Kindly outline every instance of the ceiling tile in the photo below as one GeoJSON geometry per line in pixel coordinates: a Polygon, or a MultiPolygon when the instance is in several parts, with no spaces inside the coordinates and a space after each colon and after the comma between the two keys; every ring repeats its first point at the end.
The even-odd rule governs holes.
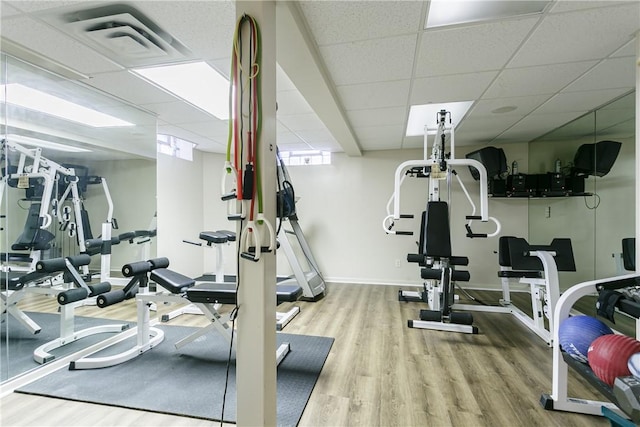
{"type": "Polygon", "coordinates": [[[513,115],[495,114],[489,119],[485,117],[478,117],[472,116],[465,118],[461,124],[456,128],[455,139],[457,144],[464,143],[479,143],[493,140],[498,135],[506,130],[525,117],[523,114],[519,115],[513,115]]]}
{"type": "Polygon", "coordinates": [[[377,126],[371,126],[360,128],[353,128],[356,134],[362,150],[367,151],[382,149],[400,149],[405,126],[402,123],[397,125],[377,126]]]}
{"type": "Polygon", "coordinates": [[[43,52],[48,57],[74,70],[84,74],[90,74],[113,71],[123,69],[77,41],[39,22],[29,18],[21,17],[3,20],[1,31],[2,36],[37,52],[43,52]]]}
{"type": "Polygon", "coordinates": [[[588,60],[605,58],[626,43],[637,29],[640,13],[640,1],[617,7],[610,7],[586,10],[572,13],[547,15],[532,35],[514,57],[508,67],[521,67],[535,65],[588,60]]]}
{"type": "Polygon", "coordinates": [[[407,116],[407,111],[406,107],[392,107],[390,108],[360,110],[352,110],[347,113],[350,122],[354,128],[369,126],[378,126],[404,124],[407,116]]]}
{"type": "Polygon", "coordinates": [[[453,102],[473,100],[477,99],[486,89],[499,72],[490,70],[489,72],[483,72],[424,78],[415,79],[413,85],[411,93],[410,102],[411,105],[441,102],[453,102]]]}
{"type": "Polygon", "coordinates": [[[133,74],[127,71],[118,71],[109,73],[99,74],[83,81],[90,85],[134,104],[155,103],[171,102],[177,99],[165,91],[145,81],[133,74]]]}
{"type": "Polygon", "coordinates": [[[402,149],[423,148],[424,146],[424,141],[423,137],[417,136],[409,136],[411,137],[406,137],[402,138],[402,149]]]}
{"type": "Polygon", "coordinates": [[[405,106],[409,95],[410,80],[399,80],[395,81],[342,86],[337,86],[337,90],[341,99],[343,107],[347,110],[355,110],[373,108],[379,108],[401,106],[405,106]]]}
{"type": "Polygon", "coordinates": [[[216,118],[189,104],[175,98],[172,102],[154,103],[150,103],[140,104],[140,106],[157,114],[162,120],[169,120],[174,124],[178,125],[198,122],[221,121],[216,118]]]}
{"type": "Polygon", "coordinates": [[[602,1],[590,0],[555,0],[554,5],[550,11],[550,13],[555,13],[586,9],[601,7],[605,7],[614,5],[619,4],[624,4],[626,1],[600,0],[602,1]]]}
{"type": "Polygon", "coordinates": [[[547,102],[536,110],[534,114],[543,114],[582,111],[588,111],[596,108],[627,92],[627,89],[603,89],[603,90],[572,92],[563,92],[554,96],[547,102]]]}
{"type": "Polygon", "coordinates": [[[8,4],[5,3],[7,2],[3,2],[2,6],[0,8],[0,15],[3,19],[4,18],[21,14],[21,12],[8,4]]]}
{"type": "Polygon", "coordinates": [[[420,24],[422,16],[423,2],[411,1],[386,1],[382,2],[342,1],[320,2],[304,1],[299,4],[318,45],[322,45],[341,43],[394,36],[421,31],[420,24]]]}
{"type": "Polygon", "coordinates": [[[636,79],[636,67],[634,57],[623,57],[605,60],[594,67],[564,89],[565,92],[579,91],[600,89],[625,88],[631,89],[635,87],[636,79]]]}
{"type": "Polygon", "coordinates": [[[215,119],[205,121],[188,123],[183,125],[177,124],[174,125],[187,129],[197,135],[214,139],[218,141],[223,142],[226,146],[228,138],[228,122],[215,119]]]}
{"type": "Polygon", "coordinates": [[[143,1],[134,3],[136,7],[159,25],[173,37],[203,59],[212,59],[228,57],[231,53],[236,20],[235,13],[235,2],[218,0],[216,1],[143,1]]]}
{"type": "Polygon", "coordinates": [[[283,131],[277,130],[277,143],[278,147],[282,149],[283,144],[290,145],[294,144],[300,146],[304,145],[305,149],[310,149],[311,147],[297,136],[294,132],[287,131],[283,131]]]}
{"type": "Polygon", "coordinates": [[[636,42],[635,40],[631,40],[627,43],[612,55],[610,56],[615,57],[619,57],[630,56],[635,57],[636,55],[636,42]]]}
{"type": "Polygon", "coordinates": [[[2,3],[8,3],[25,12],[31,13],[32,12],[38,12],[43,10],[47,10],[61,8],[78,6],[78,4],[89,3],[81,1],[75,0],[66,0],[62,1],[54,0],[49,0],[45,1],[39,0],[22,0],[16,1],[11,0],[7,1],[3,1],[2,3]]]}
{"type": "Polygon", "coordinates": [[[335,84],[342,85],[406,79],[411,77],[416,40],[416,35],[410,35],[387,38],[320,47],[326,66],[335,84]]]}
{"type": "Polygon", "coordinates": [[[425,77],[458,73],[468,73],[501,69],[511,57],[538,20],[538,18],[526,18],[469,26],[425,31],[422,36],[417,60],[416,77],[425,77]]]}
{"type": "Polygon", "coordinates": [[[531,114],[497,137],[494,141],[503,143],[516,142],[528,142],[548,132],[557,128],[586,113],[586,110],[582,112],[568,112],[549,114],[531,114]]]}
{"type": "Polygon", "coordinates": [[[495,118],[506,116],[523,116],[530,113],[544,102],[549,99],[551,95],[531,95],[533,96],[512,97],[500,98],[483,100],[479,100],[475,103],[470,112],[470,116],[474,118],[481,118],[489,123],[495,118]],[[503,107],[517,107],[513,111],[502,113],[493,113],[492,111],[503,107]]]}
{"type": "Polygon", "coordinates": [[[487,91],[482,98],[487,99],[505,97],[525,96],[556,93],[589,69],[596,64],[596,61],[588,61],[586,62],[581,62],[551,65],[503,70],[487,91]]]}

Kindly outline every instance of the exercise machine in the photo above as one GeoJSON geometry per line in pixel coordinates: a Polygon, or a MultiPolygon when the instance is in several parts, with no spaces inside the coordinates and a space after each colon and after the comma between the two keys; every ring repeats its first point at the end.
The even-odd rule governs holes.
{"type": "MultiPolygon", "coordinates": [[[[627,288],[633,288],[637,289],[640,284],[640,274],[633,273],[624,275],[590,281],[577,284],[566,290],[558,300],[553,313],[553,355],[552,390],[551,394],[541,394],[540,404],[546,409],[573,412],[594,415],[605,415],[612,418],[615,413],[624,420],[631,418],[636,426],[640,421],[640,380],[635,377],[616,377],[614,384],[610,386],[599,379],[587,364],[581,363],[564,352],[559,342],[559,330],[561,322],[568,318],[575,303],[584,296],[598,294],[600,299],[605,292],[622,291],[627,288]],[[569,397],[567,380],[569,367],[582,376],[609,401],[597,401],[569,397]]],[[[636,328],[636,339],[640,338],[640,304],[632,299],[623,297],[616,300],[615,309],[635,318],[636,328]]]]}
{"type": "Polygon", "coordinates": [[[395,170],[394,191],[387,204],[387,215],[381,224],[386,234],[403,235],[413,235],[412,231],[400,231],[395,229],[397,220],[413,218],[413,214],[400,214],[401,185],[408,176],[428,179],[428,200],[426,210],[423,216],[419,253],[408,257],[409,262],[417,262],[422,266],[421,275],[425,280],[422,292],[399,291],[399,301],[415,300],[429,303],[429,310],[423,310],[420,320],[409,320],[409,327],[461,332],[466,333],[477,333],[477,329],[472,324],[472,316],[459,314],[453,311],[453,302],[455,298],[455,281],[469,281],[469,274],[454,269],[455,265],[466,265],[469,261],[463,257],[454,257],[451,253],[449,226],[451,191],[451,181],[455,176],[471,207],[471,214],[466,216],[466,236],[470,238],[483,238],[497,236],[501,230],[500,221],[488,215],[488,190],[486,169],[479,161],[472,159],[458,159],[455,155],[455,128],[449,112],[442,110],[436,114],[436,130],[425,127],[424,140],[424,158],[420,160],[411,160],[404,162],[395,170]],[[480,213],[476,214],[476,205],[454,168],[458,166],[467,166],[476,170],[479,176],[480,192],[480,213]],[[485,223],[491,221],[497,226],[493,233],[477,233],[472,230],[472,223],[475,219],[485,223]],[[428,134],[435,134],[431,155],[428,154],[428,134]],[[450,152],[446,153],[447,136],[450,144],[450,152]],[[441,200],[441,194],[446,195],[446,200],[441,200]],[[447,187],[441,190],[441,183],[447,187]]]}
{"type": "Polygon", "coordinates": [[[325,296],[326,285],[314,256],[301,228],[295,205],[296,201],[295,192],[288,172],[278,150],[276,150],[278,193],[277,197],[277,215],[279,222],[277,233],[279,245],[284,251],[294,276],[288,281],[296,281],[303,289],[302,299],[308,301],[316,301],[325,296]],[[302,254],[303,259],[301,264],[298,254],[302,254]],[[288,223],[289,227],[284,225],[288,223]]]}
{"type": "Polygon", "coordinates": [[[498,258],[500,269],[497,276],[501,278],[502,296],[498,306],[481,304],[454,304],[454,307],[468,311],[478,311],[510,314],[541,338],[550,347],[553,342],[553,318],[552,314],[560,295],[558,271],[576,271],[571,241],[567,238],[556,238],[548,245],[531,245],[525,239],[511,236],[500,236],[498,258]],[[529,286],[532,316],[530,316],[512,303],[510,285],[512,280],[517,280],[521,283],[529,286]]]}
{"type": "MultiPolygon", "coordinates": [[[[219,304],[235,304],[237,291],[235,284],[215,283],[206,283],[196,284],[195,280],[168,269],[169,263],[168,258],[157,258],[151,260],[137,262],[125,265],[122,270],[124,277],[132,277],[131,282],[125,288],[100,295],[97,300],[98,307],[106,307],[132,298],[136,298],[138,320],[136,345],[118,354],[103,357],[89,356],[71,362],[70,369],[92,369],[113,366],[132,359],[158,345],[165,338],[162,330],[152,326],[149,313],[151,304],[161,302],[172,303],[188,301],[196,305],[211,323],[174,344],[178,349],[214,329],[230,342],[232,333],[230,322],[233,311],[222,315],[219,311],[219,304]],[[169,292],[150,292],[147,287],[150,280],[169,292]]],[[[277,302],[296,301],[302,292],[301,287],[288,286],[277,289],[277,302]]],[[[278,365],[290,351],[290,343],[282,343],[277,350],[276,358],[278,365]]]]}
{"type": "MultiPolygon", "coordinates": [[[[3,271],[33,271],[44,250],[50,249],[50,242],[56,237],[48,230],[51,226],[53,216],[65,215],[66,224],[71,224],[70,215],[72,211],[75,219],[67,230],[70,235],[77,236],[80,253],[85,251],[81,203],[78,187],[78,179],[73,168],[68,168],[42,156],[42,148],[29,149],[18,144],[7,140],[2,140],[2,154],[6,153],[6,167],[0,180],[0,208],[7,187],[13,187],[25,190],[28,200],[32,201],[23,233],[18,238],[12,246],[12,250],[24,251],[28,250],[30,254],[12,255],[11,260],[21,259],[29,265],[27,267],[3,266],[3,271]],[[64,185],[63,199],[71,195],[73,208],[62,210],[62,204],[54,196],[54,188],[64,185]],[[18,154],[17,166],[10,159],[18,154]]],[[[85,265],[84,269],[89,270],[85,265]]]]}

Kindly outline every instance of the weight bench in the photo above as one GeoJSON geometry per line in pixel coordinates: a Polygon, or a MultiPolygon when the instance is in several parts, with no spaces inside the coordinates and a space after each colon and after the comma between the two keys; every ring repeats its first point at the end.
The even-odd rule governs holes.
{"type": "Polygon", "coordinates": [[[508,308],[514,316],[551,346],[553,329],[553,311],[560,295],[558,271],[575,271],[575,263],[570,239],[564,238],[556,238],[548,245],[530,245],[525,239],[509,236],[502,236],[499,241],[499,262],[501,269],[498,274],[502,281],[503,297],[500,301],[501,306],[508,308]],[[513,305],[510,300],[509,280],[514,278],[518,279],[520,283],[528,284],[530,288],[532,311],[531,317],[513,305]],[[544,317],[549,318],[549,329],[545,327],[544,317]]]}
{"type": "MultiPolygon", "coordinates": [[[[230,322],[230,314],[221,315],[218,310],[220,304],[236,304],[237,298],[237,288],[235,284],[206,282],[194,285],[194,280],[168,269],[159,269],[151,272],[150,279],[175,295],[184,293],[189,302],[196,305],[211,323],[179,341],[175,344],[176,348],[180,348],[214,329],[222,335],[229,341],[231,340],[230,322]]],[[[276,285],[277,304],[296,301],[302,295],[302,287],[295,285],[276,285]]],[[[278,365],[289,351],[289,343],[283,343],[277,350],[276,358],[278,365]]]]}
{"type": "MultiPolygon", "coordinates": [[[[127,285],[123,290],[110,292],[98,298],[97,303],[98,307],[105,307],[135,297],[138,310],[137,345],[130,349],[115,356],[99,357],[86,357],[71,363],[70,369],[90,369],[115,365],[131,359],[159,344],[164,338],[163,332],[159,329],[151,327],[149,313],[151,305],[158,302],[179,303],[188,302],[196,305],[211,323],[176,343],[176,348],[180,348],[214,329],[230,342],[231,338],[231,313],[224,314],[218,313],[218,304],[235,304],[236,292],[235,284],[202,283],[196,285],[195,280],[167,268],[169,264],[168,258],[157,258],[147,261],[143,261],[125,265],[122,271],[125,277],[133,277],[131,286],[127,285]],[[169,292],[148,292],[148,281],[152,281],[169,292]],[[136,292],[138,287],[142,290],[136,292]]],[[[296,301],[303,291],[299,286],[288,285],[278,291],[278,301],[296,301]]],[[[277,350],[276,355],[277,365],[281,362],[291,349],[289,343],[283,343],[277,350]]]]}
{"type": "Polygon", "coordinates": [[[129,328],[128,324],[116,324],[96,326],[76,331],[74,323],[74,309],[83,303],[85,299],[97,296],[110,291],[111,285],[107,282],[103,282],[92,285],[87,285],[76,268],[90,264],[91,259],[89,255],[84,254],[76,256],[37,261],[36,272],[43,274],[62,274],[64,283],[72,284],[76,287],[57,290],[56,295],[60,308],[60,330],[59,337],[40,346],[34,350],[33,356],[35,361],[41,364],[48,362],[56,358],[49,351],[63,346],[85,337],[101,333],[118,333],[129,328]]]}
{"type": "Polygon", "coordinates": [[[52,275],[34,271],[27,273],[20,271],[0,271],[0,307],[1,319],[4,323],[6,315],[11,315],[32,334],[38,334],[41,330],[40,326],[17,306],[20,301],[30,293],[48,295],[55,295],[62,289],[54,287],[58,282],[52,275]]]}

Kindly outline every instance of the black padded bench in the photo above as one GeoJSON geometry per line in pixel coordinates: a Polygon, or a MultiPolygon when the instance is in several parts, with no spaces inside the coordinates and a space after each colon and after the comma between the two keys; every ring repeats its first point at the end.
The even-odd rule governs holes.
{"type": "MultiPolygon", "coordinates": [[[[187,299],[194,303],[210,304],[214,303],[223,304],[236,304],[237,296],[237,288],[235,283],[216,283],[206,282],[195,285],[195,280],[174,271],[166,269],[158,269],[151,272],[150,279],[167,290],[174,294],[178,294],[186,292],[187,299]]],[[[285,302],[295,302],[302,294],[302,288],[297,285],[276,285],[277,304],[285,302]]]]}
{"type": "Polygon", "coordinates": [[[199,234],[199,238],[206,241],[208,246],[210,246],[213,244],[219,244],[236,241],[236,233],[231,231],[225,230],[219,230],[217,231],[204,231],[199,234]]]}

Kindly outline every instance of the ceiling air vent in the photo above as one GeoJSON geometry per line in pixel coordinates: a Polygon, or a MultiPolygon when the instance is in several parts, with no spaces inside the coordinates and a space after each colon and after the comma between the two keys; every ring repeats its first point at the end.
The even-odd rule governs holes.
{"type": "Polygon", "coordinates": [[[128,67],[135,67],[182,61],[190,58],[190,53],[187,48],[153,22],[141,12],[130,5],[122,4],[112,4],[106,6],[66,13],[61,17],[66,30],[76,38],[123,66],[128,67]]]}

